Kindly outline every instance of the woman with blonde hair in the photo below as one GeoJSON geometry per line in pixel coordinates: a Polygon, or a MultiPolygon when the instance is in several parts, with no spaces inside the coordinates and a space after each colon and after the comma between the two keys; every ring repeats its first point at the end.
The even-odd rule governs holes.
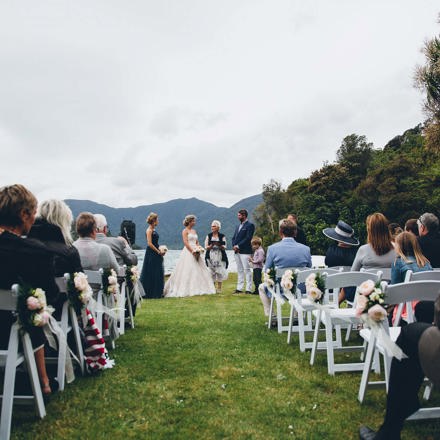
{"type": "Polygon", "coordinates": [[[388,228],[389,223],[386,217],[381,213],[375,213],[368,216],[366,220],[367,232],[367,244],[360,246],[357,252],[351,268],[352,271],[358,271],[362,268],[368,269],[385,268],[390,268],[396,257],[396,253],[391,240],[391,235],[388,228]]]}
{"type": "Polygon", "coordinates": [[[158,214],[151,212],[147,218],[148,227],[146,233],[147,246],[140,278],[145,294],[145,298],[161,298],[163,293],[164,285],[164,276],[163,257],[165,253],[159,246],[159,235],[156,230],[159,223],[159,219],[158,214]]]}
{"type": "Polygon", "coordinates": [[[165,285],[164,292],[164,297],[184,297],[207,294],[215,294],[216,290],[210,273],[205,263],[203,254],[205,250],[200,246],[197,233],[194,227],[196,223],[196,216],[192,215],[187,215],[183,222],[184,228],[182,232],[182,237],[184,246],[172,274],[165,285]]]}

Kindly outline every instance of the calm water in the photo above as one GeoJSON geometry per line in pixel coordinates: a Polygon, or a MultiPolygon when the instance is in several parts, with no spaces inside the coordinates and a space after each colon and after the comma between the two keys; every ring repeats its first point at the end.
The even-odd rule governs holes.
{"type": "MultiPolygon", "coordinates": [[[[178,258],[181,252],[180,248],[179,250],[169,250],[166,254],[164,258],[164,265],[165,273],[171,273],[174,269],[178,258]]],[[[237,272],[235,260],[233,251],[230,250],[225,252],[227,252],[229,263],[228,272],[237,272]]],[[[324,256],[317,256],[313,255],[312,258],[312,263],[314,267],[320,267],[324,266],[324,256]]],[[[137,250],[136,253],[138,257],[138,265],[140,272],[142,268],[145,250],[137,250]]]]}

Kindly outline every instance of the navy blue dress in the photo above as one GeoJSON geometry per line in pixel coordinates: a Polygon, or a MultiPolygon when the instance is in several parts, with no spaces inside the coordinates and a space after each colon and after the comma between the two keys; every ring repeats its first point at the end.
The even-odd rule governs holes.
{"type": "MultiPolygon", "coordinates": [[[[164,276],[163,257],[156,252],[147,245],[140,280],[143,286],[145,293],[145,298],[161,298],[163,293],[164,285],[164,276]]],[[[159,234],[155,231],[152,232],[152,242],[155,247],[159,249],[159,234]]]]}

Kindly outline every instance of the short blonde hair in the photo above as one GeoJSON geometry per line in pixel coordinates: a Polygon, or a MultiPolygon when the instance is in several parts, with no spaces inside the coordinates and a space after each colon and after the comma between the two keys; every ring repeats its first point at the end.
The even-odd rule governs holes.
{"type": "Polygon", "coordinates": [[[262,244],[262,239],[260,237],[256,236],[254,236],[251,240],[251,245],[257,245],[261,246],[262,244]]]}
{"type": "Polygon", "coordinates": [[[148,216],[146,222],[147,220],[147,223],[151,225],[157,220],[158,216],[159,215],[153,212],[151,212],[148,216]]]}
{"type": "Polygon", "coordinates": [[[217,226],[219,229],[220,231],[221,227],[221,222],[217,220],[213,220],[211,224],[211,226],[217,226]]]}
{"type": "Polygon", "coordinates": [[[196,220],[196,216],[191,214],[192,215],[187,215],[184,219],[183,224],[185,227],[189,225],[193,220],[196,220]]]}

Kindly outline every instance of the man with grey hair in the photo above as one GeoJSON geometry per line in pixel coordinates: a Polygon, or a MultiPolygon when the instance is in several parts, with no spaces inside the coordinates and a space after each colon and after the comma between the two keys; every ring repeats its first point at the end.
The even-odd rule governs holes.
{"type": "Polygon", "coordinates": [[[96,241],[99,243],[108,245],[111,249],[114,254],[119,265],[137,265],[138,260],[136,255],[130,247],[128,243],[124,238],[120,236],[116,237],[107,237],[108,229],[107,221],[105,216],[101,214],[94,214],[94,219],[95,217],[97,231],[96,236],[96,241]]]}
{"type": "Polygon", "coordinates": [[[422,251],[424,255],[430,262],[433,268],[440,268],[440,239],[438,231],[439,229],[439,220],[437,216],[431,213],[423,213],[417,221],[419,235],[418,240],[422,251]]]}

